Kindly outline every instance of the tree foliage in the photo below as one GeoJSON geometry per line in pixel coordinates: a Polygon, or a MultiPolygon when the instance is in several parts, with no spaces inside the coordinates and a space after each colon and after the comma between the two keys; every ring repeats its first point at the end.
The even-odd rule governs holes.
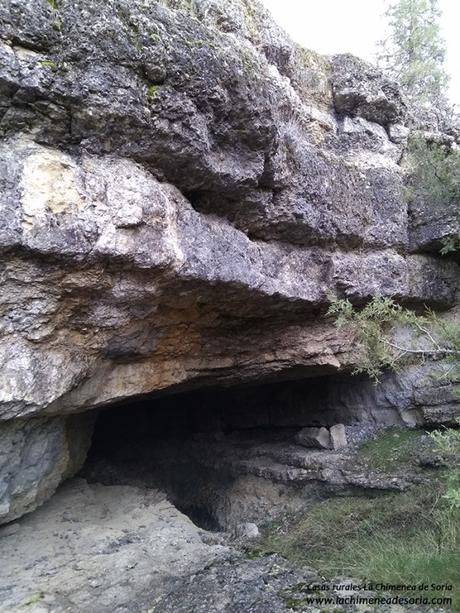
{"type": "Polygon", "coordinates": [[[422,315],[418,315],[414,312],[403,307],[390,298],[374,297],[363,309],[356,309],[348,299],[333,300],[326,315],[334,317],[337,328],[349,328],[354,335],[361,352],[355,373],[366,373],[377,381],[385,368],[398,369],[408,359],[417,359],[424,360],[430,356],[445,360],[450,364],[446,374],[452,382],[460,377],[460,329],[458,325],[440,317],[432,311],[428,310],[422,315]],[[396,332],[399,328],[408,332],[401,341],[396,332]]]}
{"type": "Polygon", "coordinates": [[[411,182],[416,188],[418,193],[423,197],[430,200],[433,204],[450,205],[457,207],[460,200],[460,151],[435,142],[429,142],[421,135],[413,135],[409,143],[409,157],[411,177],[411,182]]]}
{"type": "Polygon", "coordinates": [[[378,61],[380,66],[393,78],[399,82],[408,96],[416,101],[433,105],[446,104],[444,92],[449,80],[444,68],[446,52],[445,43],[441,36],[439,22],[440,13],[437,0],[395,0],[389,3],[386,13],[390,33],[387,39],[379,43],[378,61]]]}

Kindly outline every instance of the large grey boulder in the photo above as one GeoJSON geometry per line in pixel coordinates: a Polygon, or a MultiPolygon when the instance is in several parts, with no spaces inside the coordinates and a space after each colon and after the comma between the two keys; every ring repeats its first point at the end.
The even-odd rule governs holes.
{"type": "Polygon", "coordinates": [[[333,449],[336,450],[343,448],[347,446],[347,441],[346,430],[344,424],[335,424],[329,429],[330,434],[331,444],[333,449]]]}
{"type": "Polygon", "coordinates": [[[82,467],[90,444],[94,419],[92,415],[66,417],[40,418],[25,420],[16,420],[0,423],[0,524],[9,522],[38,507],[55,492],[60,482],[72,476],[82,467]]]}
{"type": "Polygon", "coordinates": [[[407,111],[407,106],[403,96],[397,84],[384,77],[377,68],[349,54],[344,54],[332,57],[332,83],[335,108],[338,112],[348,115],[357,115],[374,122],[384,125],[395,123],[404,119],[407,111]]]}

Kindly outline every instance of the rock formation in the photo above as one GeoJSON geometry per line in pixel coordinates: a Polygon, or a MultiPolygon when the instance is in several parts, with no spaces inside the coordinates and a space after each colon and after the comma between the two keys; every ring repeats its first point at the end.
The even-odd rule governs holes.
{"type": "MultiPolygon", "coordinates": [[[[3,442],[0,466],[0,521],[9,521],[44,501],[63,478],[78,469],[85,454],[90,428],[86,416],[81,422],[79,437],[66,438],[67,416],[154,392],[318,376],[350,371],[358,356],[352,340],[323,317],[332,296],[347,297],[358,305],[375,295],[392,296],[402,303],[446,309],[454,305],[459,275],[459,264],[432,251],[445,226],[426,223],[410,213],[404,196],[401,164],[408,133],[408,110],[399,89],[374,68],[349,55],[325,58],[292,43],[257,2],[246,0],[95,0],[91,2],[13,0],[1,4],[0,112],[1,252],[0,438],[3,442]],[[23,478],[20,471],[32,461],[35,473],[23,478]]],[[[420,400],[420,375],[389,381],[390,388],[399,390],[390,409],[422,412],[445,400],[420,400]]]]}

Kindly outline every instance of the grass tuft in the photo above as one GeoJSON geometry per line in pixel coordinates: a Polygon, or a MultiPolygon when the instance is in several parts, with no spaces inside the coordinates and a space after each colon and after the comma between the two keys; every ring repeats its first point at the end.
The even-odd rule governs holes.
{"type": "Polygon", "coordinates": [[[363,443],[360,447],[359,454],[360,458],[366,462],[370,468],[380,469],[386,472],[390,472],[412,462],[417,445],[420,440],[420,431],[407,429],[393,428],[386,430],[375,439],[363,443]]]}

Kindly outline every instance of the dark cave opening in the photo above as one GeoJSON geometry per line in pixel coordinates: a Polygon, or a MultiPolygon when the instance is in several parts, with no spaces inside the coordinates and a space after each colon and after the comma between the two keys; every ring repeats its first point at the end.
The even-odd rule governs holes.
{"type": "Polygon", "coordinates": [[[226,530],[240,521],[256,521],[265,508],[276,509],[284,505],[283,500],[298,496],[316,496],[317,485],[313,480],[308,486],[296,481],[296,477],[304,468],[306,450],[296,444],[295,435],[304,427],[330,427],[337,423],[356,424],[366,420],[368,398],[362,391],[363,382],[344,375],[226,388],[202,388],[194,391],[142,398],[101,409],[97,417],[91,449],[81,475],[90,481],[111,485],[130,485],[162,490],[173,504],[201,528],[213,531],[226,530]]]}

